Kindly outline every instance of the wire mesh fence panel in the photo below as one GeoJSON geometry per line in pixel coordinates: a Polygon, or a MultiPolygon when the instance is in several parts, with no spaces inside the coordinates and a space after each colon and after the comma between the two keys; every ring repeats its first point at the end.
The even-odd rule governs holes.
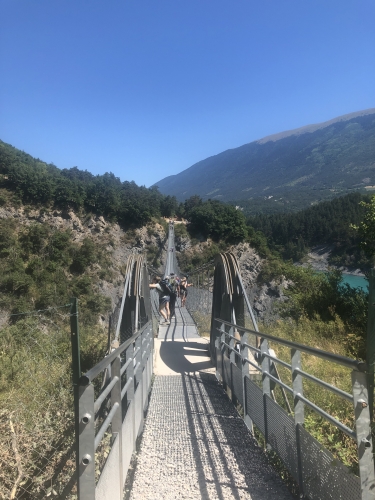
{"type": "Polygon", "coordinates": [[[212,304],[212,290],[210,290],[208,286],[205,288],[198,288],[195,283],[193,286],[188,288],[188,295],[186,301],[186,306],[194,320],[198,328],[198,330],[201,336],[209,336],[211,324],[212,304]]]}
{"type": "Polygon", "coordinates": [[[0,330],[0,498],[33,499],[52,497],[76,499],[75,481],[73,477],[75,467],[74,438],[74,412],[71,370],[70,315],[70,303],[64,306],[11,318],[11,324],[0,330]]]}
{"type": "MultiPolygon", "coordinates": [[[[213,289],[213,270],[209,268],[194,274],[190,277],[189,282],[194,286],[188,287],[188,295],[186,301],[186,306],[196,323],[201,335],[205,336],[210,334],[212,311],[213,289]]],[[[250,329],[256,329],[250,313],[246,306],[243,311],[237,316],[236,320],[238,324],[250,329]]],[[[255,335],[250,335],[249,339],[252,344],[256,346],[256,339],[255,335]]]]}
{"type": "MultiPolygon", "coordinates": [[[[237,323],[243,326],[248,329],[255,330],[255,326],[249,310],[245,306],[243,314],[240,314],[237,319],[237,323]]],[[[248,336],[248,340],[249,344],[255,347],[257,344],[256,335],[250,334],[249,332],[248,336]]],[[[257,319],[256,316],[255,319],[257,319]]]]}

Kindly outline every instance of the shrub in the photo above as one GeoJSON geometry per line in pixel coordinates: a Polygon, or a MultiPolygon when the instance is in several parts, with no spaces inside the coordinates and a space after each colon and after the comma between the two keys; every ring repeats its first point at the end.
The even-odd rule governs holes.
{"type": "Polygon", "coordinates": [[[79,249],[75,251],[73,261],[71,265],[71,271],[77,273],[82,273],[91,265],[97,261],[97,253],[93,241],[86,237],[83,241],[82,245],[79,249]]]}

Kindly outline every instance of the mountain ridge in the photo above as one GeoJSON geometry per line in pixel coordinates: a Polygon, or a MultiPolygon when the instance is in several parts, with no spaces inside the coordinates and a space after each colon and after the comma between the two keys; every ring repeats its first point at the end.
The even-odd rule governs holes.
{"type": "Polygon", "coordinates": [[[322,122],[316,124],[312,124],[278,133],[272,134],[253,142],[258,142],[259,144],[263,144],[269,141],[275,141],[287,137],[291,135],[299,135],[302,133],[311,133],[315,131],[341,121],[347,121],[360,116],[364,116],[370,114],[375,114],[375,108],[371,108],[364,110],[350,113],[322,122]]]}
{"type": "Polygon", "coordinates": [[[306,203],[297,203],[298,208],[354,190],[363,189],[366,185],[375,184],[375,108],[369,109],[347,114],[319,124],[310,125],[289,131],[285,131],[220,153],[200,161],[181,172],[165,178],[155,184],[163,194],[175,195],[181,201],[195,194],[199,195],[204,199],[215,198],[225,201],[247,202],[265,197],[283,199],[282,206],[293,204],[303,191],[306,203]]]}

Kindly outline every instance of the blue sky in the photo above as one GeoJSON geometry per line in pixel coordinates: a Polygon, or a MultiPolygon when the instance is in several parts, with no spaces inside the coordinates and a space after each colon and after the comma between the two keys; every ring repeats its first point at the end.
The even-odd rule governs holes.
{"type": "Polygon", "coordinates": [[[110,170],[120,178],[148,186],[165,177],[179,172],[207,157],[277,132],[327,120],[337,116],[375,106],[375,2],[371,0],[33,0],[0,0],[0,139],[61,168],[79,167],[98,175],[110,170]]]}

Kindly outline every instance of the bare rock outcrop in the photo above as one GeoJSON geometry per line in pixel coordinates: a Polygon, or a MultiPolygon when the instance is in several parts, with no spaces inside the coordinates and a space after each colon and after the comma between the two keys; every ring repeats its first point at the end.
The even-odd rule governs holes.
{"type": "Polygon", "coordinates": [[[285,291],[291,283],[283,278],[277,281],[273,280],[268,283],[259,283],[259,275],[265,261],[257,253],[255,249],[251,247],[249,243],[241,243],[231,248],[239,263],[243,282],[254,312],[260,321],[267,322],[278,318],[277,304],[284,302],[289,298],[285,295],[285,291]]]}
{"type": "MultiPolygon", "coordinates": [[[[246,242],[230,247],[230,251],[236,256],[240,267],[242,279],[253,310],[260,321],[265,322],[272,321],[279,318],[277,305],[289,300],[284,291],[290,286],[290,282],[284,278],[266,283],[259,283],[259,276],[265,262],[256,251],[249,243],[246,242]]],[[[207,245],[210,245],[210,241],[200,242],[193,246],[190,239],[186,246],[185,252],[191,255],[195,253],[201,253],[207,245]]]]}
{"type": "Polygon", "coordinates": [[[246,289],[250,289],[256,286],[258,276],[262,268],[263,260],[250,245],[249,243],[241,243],[231,248],[231,250],[236,257],[239,263],[243,282],[246,289]]]}

